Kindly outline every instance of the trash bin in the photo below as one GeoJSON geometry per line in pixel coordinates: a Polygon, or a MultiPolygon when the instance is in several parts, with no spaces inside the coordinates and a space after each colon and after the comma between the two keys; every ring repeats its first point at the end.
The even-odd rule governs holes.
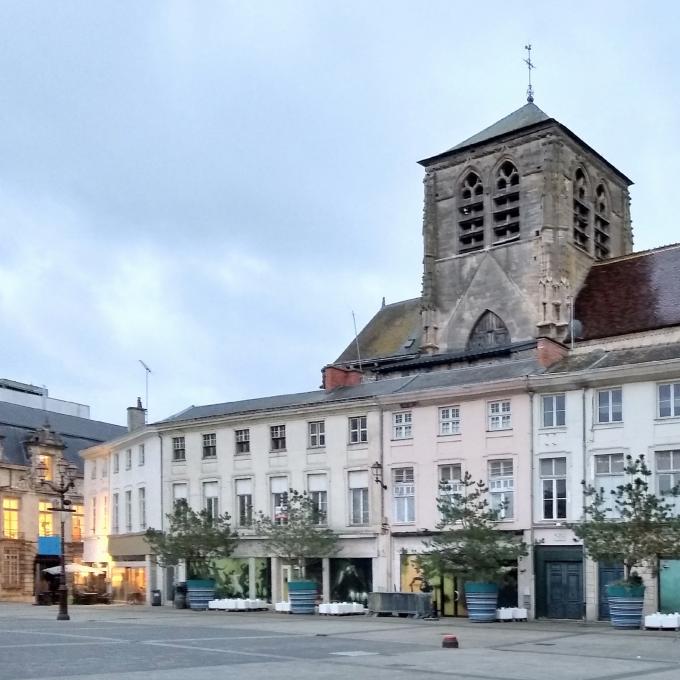
{"type": "Polygon", "coordinates": [[[174,608],[183,609],[187,607],[186,599],[187,591],[186,583],[179,583],[175,586],[174,599],[173,597],[174,608]]]}
{"type": "Polygon", "coordinates": [[[151,591],[151,605],[154,606],[161,606],[162,602],[161,591],[157,589],[151,591]]]}

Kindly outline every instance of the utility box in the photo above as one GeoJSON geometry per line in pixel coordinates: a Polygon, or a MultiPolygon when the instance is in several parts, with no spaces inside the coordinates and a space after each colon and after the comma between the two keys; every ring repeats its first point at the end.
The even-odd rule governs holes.
{"type": "Polygon", "coordinates": [[[368,601],[368,605],[369,613],[379,615],[397,615],[408,616],[416,618],[422,618],[430,615],[432,611],[432,593],[394,592],[374,592],[369,594],[368,601]]]}

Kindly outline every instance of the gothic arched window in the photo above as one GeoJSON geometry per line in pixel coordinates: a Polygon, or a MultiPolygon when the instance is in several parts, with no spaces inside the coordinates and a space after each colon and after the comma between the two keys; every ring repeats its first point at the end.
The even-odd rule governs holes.
{"type": "Polygon", "coordinates": [[[494,313],[487,309],[480,317],[470,333],[467,345],[467,350],[483,350],[506,346],[510,344],[510,334],[504,322],[494,313]]]}
{"type": "Polygon", "coordinates": [[[515,165],[511,161],[505,160],[498,169],[495,178],[495,187],[493,201],[493,223],[494,243],[498,244],[514,241],[520,238],[519,174],[515,165]]]}
{"type": "Polygon", "coordinates": [[[596,259],[604,259],[608,257],[610,252],[609,242],[610,234],[610,216],[608,196],[604,186],[601,182],[596,188],[595,193],[594,237],[595,253],[596,259]]]}
{"type": "Polygon", "coordinates": [[[459,193],[458,208],[459,252],[463,253],[478,250],[484,248],[484,202],[483,198],[484,190],[481,179],[478,174],[473,171],[469,171],[465,175],[461,184],[459,193]]]}
{"type": "Polygon", "coordinates": [[[575,245],[588,253],[590,249],[590,209],[587,204],[588,198],[588,185],[586,176],[582,168],[577,168],[573,182],[573,237],[575,245]]]}

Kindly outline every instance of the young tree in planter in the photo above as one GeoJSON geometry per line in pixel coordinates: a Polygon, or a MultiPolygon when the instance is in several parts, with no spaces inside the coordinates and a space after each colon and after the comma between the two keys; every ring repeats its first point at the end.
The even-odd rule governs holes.
{"type": "Polygon", "coordinates": [[[468,471],[460,483],[461,492],[452,492],[446,482],[441,485],[437,503],[441,518],[436,527],[440,533],[434,535],[427,547],[427,551],[419,560],[427,578],[448,571],[468,581],[489,584],[488,592],[495,592],[490,584],[497,584],[501,576],[508,571],[508,566],[527,554],[527,545],[514,535],[498,528],[497,523],[502,517],[503,507],[496,509],[490,505],[488,497],[489,489],[483,481],[475,482],[468,471]]]}
{"type": "Polygon", "coordinates": [[[282,559],[297,569],[299,578],[304,579],[307,559],[329,557],[339,552],[338,535],[326,526],[326,517],[306,491],[302,493],[290,488],[284,507],[279,508],[278,514],[273,518],[260,512],[255,525],[256,532],[262,539],[266,550],[271,554],[282,559]]]}
{"type": "Polygon", "coordinates": [[[624,585],[638,586],[643,584],[635,569],[643,567],[655,568],[657,558],[661,555],[672,555],[680,553],[680,521],[674,504],[668,500],[680,494],[678,486],[669,489],[661,495],[657,495],[650,487],[651,472],[643,454],[634,459],[628,454],[624,468],[627,481],[610,492],[611,498],[607,499],[603,488],[598,489],[583,482],[585,500],[584,517],[581,523],[570,525],[576,536],[582,540],[586,551],[593,560],[600,562],[622,562],[624,567],[624,585]]]}
{"type": "Polygon", "coordinates": [[[226,513],[214,517],[205,509],[197,512],[190,508],[186,501],[177,501],[172,513],[166,515],[168,526],[166,531],[149,528],[144,535],[148,544],[162,566],[176,565],[181,559],[186,562],[187,578],[209,578],[211,574],[211,563],[214,559],[229,557],[235,548],[238,540],[238,534],[230,528],[230,515],[226,513]]]}

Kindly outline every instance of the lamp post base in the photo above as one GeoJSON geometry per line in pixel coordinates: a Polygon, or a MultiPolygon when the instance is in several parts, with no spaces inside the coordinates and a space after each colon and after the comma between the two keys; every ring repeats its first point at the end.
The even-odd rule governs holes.
{"type": "Polygon", "coordinates": [[[59,586],[59,611],[57,617],[58,621],[70,620],[70,617],[68,613],[68,603],[67,605],[68,591],[67,587],[64,583],[59,586]]]}

